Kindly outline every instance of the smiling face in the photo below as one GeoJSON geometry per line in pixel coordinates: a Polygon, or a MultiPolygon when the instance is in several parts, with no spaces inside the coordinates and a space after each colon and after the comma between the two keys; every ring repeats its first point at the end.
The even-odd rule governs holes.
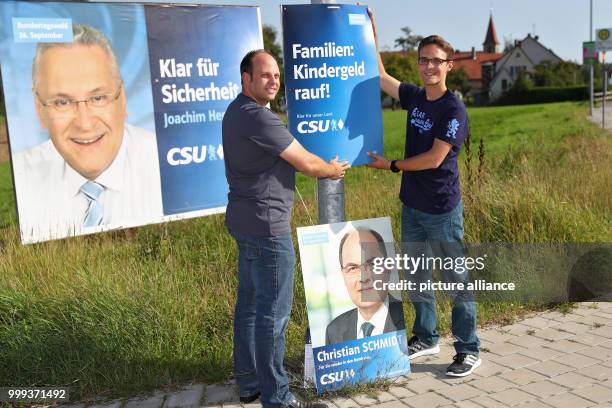
{"type": "Polygon", "coordinates": [[[280,73],[278,65],[275,59],[266,53],[260,52],[253,56],[252,63],[252,75],[247,72],[242,73],[243,93],[257,101],[260,105],[264,106],[275,99],[280,87],[280,73]]]}
{"type": "MultiPolygon", "coordinates": [[[[419,64],[418,66],[421,79],[426,87],[433,87],[438,86],[445,87],[446,76],[453,66],[452,60],[447,62],[444,62],[437,66],[432,62],[423,65],[419,64]]],[[[435,59],[446,60],[448,56],[446,52],[441,49],[437,44],[430,44],[425,46],[420,50],[419,55],[420,58],[425,58],[429,60],[435,59]]]]}
{"type": "Polygon", "coordinates": [[[373,273],[371,265],[374,258],[387,256],[381,249],[380,244],[371,232],[356,230],[351,233],[346,239],[342,248],[341,258],[342,262],[342,273],[347,290],[351,299],[356,306],[360,309],[368,310],[373,313],[377,310],[384,301],[387,296],[387,291],[383,290],[377,291],[373,286],[375,280],[380,280],[388,283],[390,271],[387,271],[377,275],[373,273]]]}
{"type": "Polygon", "coordinates": [[[127,116],[125,95],[120,80],[114,75],[110,57],[102,48],[96,45],[75,45],[67,47],[61,46],[51,48],[45,51],[39,62],[39,76],[35,92],[36,108],[41,126],[48,130],[52,143],[60,154],[73,169],[87,179],[93,180],[108,168],[115,158],[122,143],[125,120],[127,116]],[[119,90],[119,97],[103,108],[89,106],[82,102],[77,104],[75,111],[57,112],[50,106],[43,106],[43,102],[60,98],[65,99],[82,101],[98,95],[109,95],[116,96],[119,90]]]}

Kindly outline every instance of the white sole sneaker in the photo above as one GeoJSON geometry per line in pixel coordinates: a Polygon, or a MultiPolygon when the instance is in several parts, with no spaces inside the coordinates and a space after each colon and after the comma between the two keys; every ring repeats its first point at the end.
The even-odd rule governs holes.
{"type": "Polygon", "coordinates": [[[440,349],[439,344],[434,345],[436,346],[430,348],[421,350],[413,354],[410,354],[409,357],[410,360],[423,356],[431,355],[436,354],[440,352],[440,349]]]}
{"type": "Polygon", "coordinates": [[[481,365],[482,361],[479,357],[474,363],[469,371],[467,371],[463,373],[455,373],[447,371],[446,374],[447,376],[456,377],[462,377],[467,376],[473,373],[473,371],[481,365]]]}

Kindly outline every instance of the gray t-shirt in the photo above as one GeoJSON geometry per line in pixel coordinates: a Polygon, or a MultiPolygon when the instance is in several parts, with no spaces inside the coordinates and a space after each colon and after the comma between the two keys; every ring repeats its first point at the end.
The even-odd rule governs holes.
{"type": "Polygon", "coordinates": [[[229,186],[228,202],[225,224],[230,230],[240,233],[261,236],[275,236],[290,233],[290,222],[295,186],[295,169],[279,156],[294,139],[278,116],[267,108],[260,105],[253,99],[241,93],[228,107],[223,119],[222,128],[223,145],[226,176],[229,186]]]}

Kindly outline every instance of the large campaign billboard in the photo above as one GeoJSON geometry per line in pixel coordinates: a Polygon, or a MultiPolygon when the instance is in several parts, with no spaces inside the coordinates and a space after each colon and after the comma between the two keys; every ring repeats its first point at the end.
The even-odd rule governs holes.
{"type": "Polygon", "coordinates": [[[326,160],[339,156],[340,160],[347,160],[353,165],[361,165],[370,162],[367,152],[372,151],[382,154],[382,121],[379,74],[372,26],[365,6],[321,4],[317,5],[292,5],[282,6],[282,20],[285,81],[289,130],[306,148],[326,160]]]}
{"type": "Polygon", "coordinates": [[[314,363],[315,383],[318,392],[337,389],[349,385],[402,375],[410,373],[405,324],[400,291],[387,290],[399,282],[397,270],[374,266],[376,261],[396,256],[390,218],[379,218],[298,228],[297,232],[307,306],[314,363]]]}
{"type": "Polygon", "coordinates": [[[0,4],[0,64],[6,108],[9,141],[22,243],[28,243],[224,212],[227,201],[228,188],[224,173],[221,123],[226,108],[240,91],[240,61],[248,51],[264,47],[258,7],[206,6],[202,5],[126,4],[6,1],[0,4]]]}

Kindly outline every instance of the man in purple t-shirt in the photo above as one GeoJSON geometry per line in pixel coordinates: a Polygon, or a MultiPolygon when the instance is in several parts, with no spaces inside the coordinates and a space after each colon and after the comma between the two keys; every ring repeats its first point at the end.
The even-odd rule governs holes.
{"type": "MultiPolygon", "coordinates": [[[[407,110],[405,155],[403,160],[389,160],[373,152],[367,153],[374,159],[368,166],[402,173],[400,197],[403,204],[402,217],[402,246],[409,256],[420,256],[425,253],[436,258],[463,258],[463,213],[457,160],[461,146],[468,133],[468,120],[465,106],[446,86],[446,76],[453,67],[453,47],[440,36],[433,35],[423,39],[418,46],[418,70],[425,88],[400,82],[386,73],[378,52],[381,87],[383,91],[400,102],[403,109],[407,110]]],[[[448,376],[465,376],[471,374],[481,363],[479,356],[479,342],[476,332],[476,309],[472,294],[466,291],[456,291],[450,294],[453,299],[452,332],[456,340],[454,344],[456,355],[447,370],[448,376]]],[[[438,343],[439,335],[436,328],[436,316],[435,297],[431,291],[410,291],[409,296],[415,308],[416,316],[409,344],[410,358],[439,353],[438,343]]],[[[443,269],[441,273],[444,281],[467,282],[467,274],[443,269]]],[[[407,277],[419,283],[431,280],[431,270],[424,268],[407,277]]],[[[378,42],[374,17],[370,11],[377,50],[378,42]]]]}

